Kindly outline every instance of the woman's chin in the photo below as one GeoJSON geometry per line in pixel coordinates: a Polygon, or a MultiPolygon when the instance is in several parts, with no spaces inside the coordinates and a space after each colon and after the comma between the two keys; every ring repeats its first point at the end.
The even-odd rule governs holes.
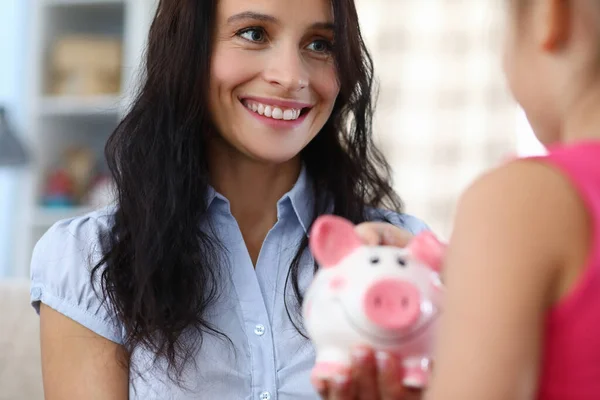
{"type": "Polygon", "coordinates": [[[255,143],[250,146],[245,146],[243,153],[248,157],[257,162],[268,164],[280,164],[288,162],[298,156],[303,148],[294,145],[294,148],[286,149],[285,146],[279,146],[275,143],[267,144],[263,146],[259,146],[255,143]]]}
{"type": "Polygon", "coordinates": [[[288,162],[296,158],[299,154],[299,152],[287,153],[280,152],[282,151],[269,153],[264,151],[259,153],[251,153],[250,156],[255,160],[262,163],[267,164],[283,164],[288,162]]]}

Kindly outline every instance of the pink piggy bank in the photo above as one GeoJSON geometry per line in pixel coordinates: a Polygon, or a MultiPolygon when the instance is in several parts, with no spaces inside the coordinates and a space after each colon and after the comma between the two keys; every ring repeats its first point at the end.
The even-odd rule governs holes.
{"type": "Polygon", "coordinates": [[[417,235],[406,248],[383,246],[365,246],[355,233],[354,225],[343,218],[329,215],[318,218],[311,229],[310,248],[320,268],[308,289],[302,307],[302,314],[308,335],[316,349],[316,363],[312,372],[312,378],[331,378],[336,374],[347,370],[351,364],[350,351],[356,345],[365,345],[377,350],[390,351],[400,357],[405,371],[404,384],[410,387],[424,388],[428,382],[433,335],[436,329],[443,292],[440,273],[445,247],[429,231],[417,235]]]}

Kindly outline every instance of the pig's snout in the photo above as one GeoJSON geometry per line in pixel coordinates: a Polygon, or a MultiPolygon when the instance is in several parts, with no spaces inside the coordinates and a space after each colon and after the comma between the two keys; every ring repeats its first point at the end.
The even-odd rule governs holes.
{"type": "Polygon", "coordinates": [[[410,283],[392,279],[385,279],[376,283],[369,288],[366,294],[364,302],[364,306],[367,318],[376,325],[384,329],[397,330],[406,328],[412,325],[419,319],[420,313],[420,295],[418,289],[410,283]]]}

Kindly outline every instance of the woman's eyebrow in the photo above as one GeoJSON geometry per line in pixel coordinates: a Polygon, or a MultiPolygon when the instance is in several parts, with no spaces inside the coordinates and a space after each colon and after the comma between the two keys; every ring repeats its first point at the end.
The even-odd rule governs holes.
{"type": "MultiPolygon", "coordinates": [[[[227,23],[230,24],[238,22],[244,20],[252,20],[256,21],[269,22],[277,24],[280,24],[279,20],[273,16],[266,14],[250,11],[246,11],[233,15],[227,19],[227,23]]],[[[311,25],[310,28],[315,29],[334,30],[334,23],[330,22],[316,22],[311,25]]]]}
{"type": "Polygon", "coordinates": [[[278,21],[275,17],[265,14],[255,12],[251,11],[246,11],[234,15],[228,18],[227,21],[228,24],[234,23],[243,20],[255,20],[267,22],[271,22],[278,23],[278,21]]]}
{"type": "Polygon", "coordinates": [[[332,22],[318,22],[313,24],[312,23],[311,28],[314,29],[327,30],[334,31],[335,29],[335,24],[332,22]]]}

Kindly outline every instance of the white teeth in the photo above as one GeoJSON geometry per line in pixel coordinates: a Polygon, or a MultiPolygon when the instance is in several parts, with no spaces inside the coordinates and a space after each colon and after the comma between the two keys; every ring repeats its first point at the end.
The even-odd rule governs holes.
{"type": "Polygon", "coordinates": [[[289,121],[298,119],[301,113],[301,109],[284,109],[277,107],[263,104],[255,102],[244,101],[245,106],[250,110],[264,116],[279,120],[284,120],[289,121]]]}
{"type": "Polygon", "coordinates": [[[272,118],[277,119],[279,120],[283,118],[283,111],[279,108],[274,106],[272,114],[272,118]]]}
{"type": "Polygon", "coordinates": [[[295,110],[288,109],[283,112],[283,119],[285,120],[289,120],[296,119],[296,114],[295,110]]]}

